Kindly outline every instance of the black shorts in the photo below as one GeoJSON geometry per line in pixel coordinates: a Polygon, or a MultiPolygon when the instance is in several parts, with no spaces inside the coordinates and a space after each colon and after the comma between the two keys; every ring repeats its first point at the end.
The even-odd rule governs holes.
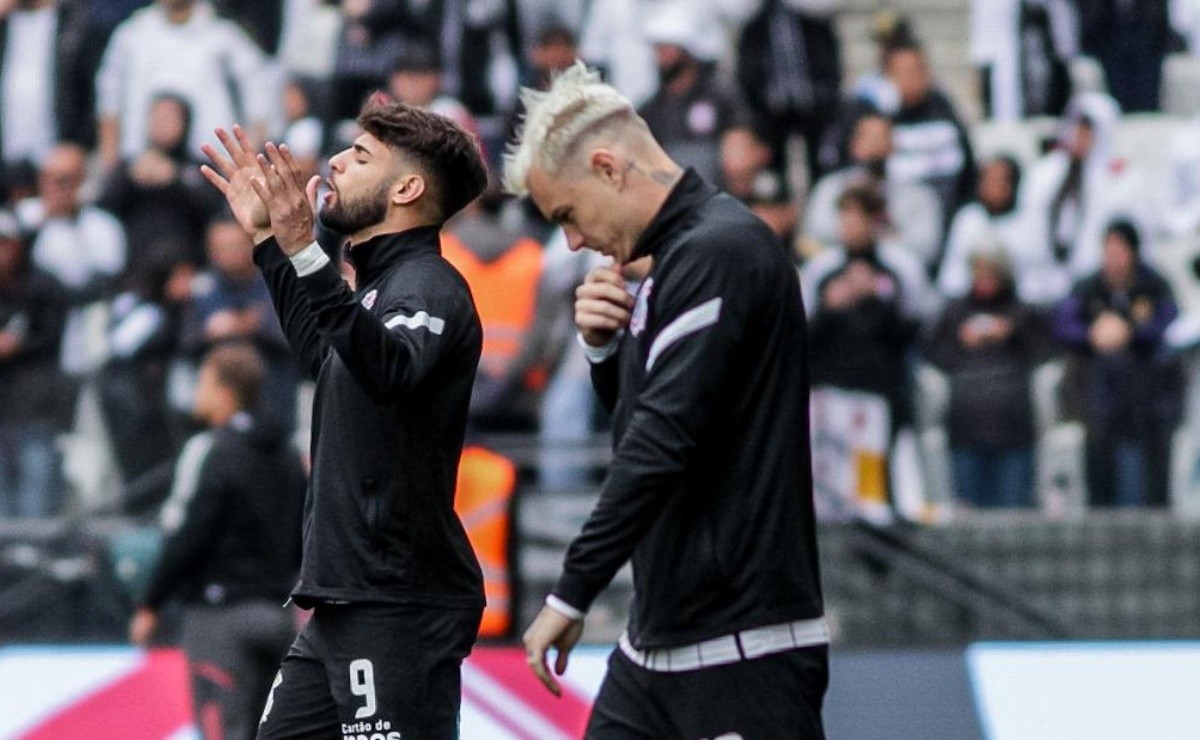
{"type": "Polygon", "coordinates": [[[820,740],[824,737],[821,710],[828,681],[828,647],[821,646],[801,648],[731,664],[680,672],[655,672],[635,664],[618,648],[608,660],[608,670],[593,708],[586,734],[587,740],[615,740],[669,738],[740,740],[820,740]]]}
{"type": "Polygon", "coordinates": [[[276,677],[258,728],[259,739],[308,738],[348,740],[407,740],[457,738],[461,697],[461,664],[474,643],[481,617],[480,610],[442,609],[404,605],[360,604],[317,605],[311,620],[292,645],[276,677]]]}

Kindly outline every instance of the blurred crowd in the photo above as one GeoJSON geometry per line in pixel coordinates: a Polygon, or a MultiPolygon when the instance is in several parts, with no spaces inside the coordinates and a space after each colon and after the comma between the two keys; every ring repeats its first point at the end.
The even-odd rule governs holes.
{"type": "MultiPolygon", "coordinates": [[[[1127,114],[1157,111],[1166,53],[1200,53],[1200,1],[1177,0],[976,0],[971,4],[970,53],[978,72],[979,108],[994,122],[1049,121],[1032,157],[998,150],[977,158],[972,130],[935,77],[920,29],[898,12],[880,11],[869,26],[878,55],[873,70],[847,80],[835,0],[0,0],[0,517],[37,517],[92,507],[139,514],[162,502],[179,447],[189,434],[197,364],[210,348],[229,341],[252,341],[267,359],[270,380],[257,414],[282,429],[303,427],[302,383],[253,262],[249,242],[196,168],[213,128],[240,121],[254,141],[283,141],[313,174],[356,136],[354,117],[374,92],[444,113],[475,133],[494,170],[521,112],[519,87],[544,87],[553,74],[582,57],[632,100],[671,156],[750,205],[794,255],[810,321],[815,475],[827,515],[872,504],[890,510],[904,487],[928,488],[937,438],[956,498],[966,508],[1037,506],[1039,447],[1052,424],[1083,428],[1081,485],[1090,506],[1165,506],[1170,503],[1172,456],[1188,389],[1184,358],[1199,336],[1176,294],[1198,280],[1199,267],[1167,271],[1159,255],[1200,251],[1200,120],[1180,128],[1165,172],[1118,153],[1116,143],[1127,114]],[[113,493],[84,505],[78,495],[92,460],[111,459],[113,493]],[[1088,88],[1073,71],[1081,58],[1100,70],[1100,84],[1088,88]]],[[[520,433],[538,441],[542,487],[571,489],[588,483],[588,472],[556,452],[587,443],[602,425],[572,325],[572,293],[597,258],[569,251],[560,233],[529,205],[504,196],[497,183],[445,230],[444,252],[470,282],[485,325],[485,347],[472,404],[471,434],[520,433]]],[[[319,236],[332,256],[344,251],[336,234],[319,236]]]]}

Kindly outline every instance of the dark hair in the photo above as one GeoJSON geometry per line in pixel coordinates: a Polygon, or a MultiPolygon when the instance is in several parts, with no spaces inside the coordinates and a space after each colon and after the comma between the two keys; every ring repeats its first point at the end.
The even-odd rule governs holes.
{"type": "Polygon", "coordinates": [[[562,25],[552,24],[542,28],[536,35],[534,46],[541,47],[555,45],[564,45],[573,47],[577,45],[576,35],[569,27],[562,25]]]}
{"type": "Polygon", "coordinates": [[[218,383],[223,387],[233,392],[241,409],[246,410],[253,408],[257,404],[266,373],[265,362],[261,354],[253,345],[241,342],[220,343],[204,357],[203,365],[212,367],[218,383]]]}
{"type": "Polygon", "coordinates": [[[487,171],[476,139],[455,122],[444,116],[398,102],[378,103],[374,95],[366,104],[357,120],[360,127],[389,147],[413,158],[425,177],[439,208],[438,219],[444,221],[459,211],[483,192],[488,182],[487,171]]]}
{"type": "Polygon", "coordinates": [[[887,41],[883,46],[881,53],[881,66],[886,68],[896,54],[907,52],[913,52],[924,57],[925,53],[923,46],[915,37],[907,34],[902,34],[887,41]]]}
{"type": "Polygon", "coordinates": [[[1140,232],[1131,220],[1124,218],[1119,218],[1109,223],[1105,231],[1105,236],[1117,236],[1129,246],[1134,255],[1140,254],[1141,240],[1140,232]]]}
{"type": "Polygon", "coordinates": [[[188,159],[188,146],[190,139],[194,114],[193,107],[188,99],[178,94],[171,92],[158,92],[152,98],[150,107],[162,102],[168,102],[178,106],[182,119],[182,129],[180,138],[170,150],[164,153],[177,161],[184,161],[188,159]]]}
{"type": "Polygon", "coordinates": [[[852,205],[859,208],[872,218],[877,218],[883,215],[885,211],[886,203],[884,198],[877,188],[869,185],[851,185],[844,190],[837,200],[837,207],[839,211],[852,205]]]}

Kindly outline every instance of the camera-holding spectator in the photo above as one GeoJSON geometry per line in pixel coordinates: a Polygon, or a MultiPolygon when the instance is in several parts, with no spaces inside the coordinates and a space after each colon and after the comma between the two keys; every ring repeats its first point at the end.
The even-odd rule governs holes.
{"type": "Polygon", "coordinates": [[[888,162],[894,151],[892,122],[889,118],[873,110],[867,110],[855,121],[848,146],[850,166],[822,177],[811,193],[805,215],[804,228],[807,235],[827,245],[837,244],[838,238],[838,198],[850,185],[862,185],[876,188],[885,196],[887,221],[899,243],[908,248],[929,268],[934,268],[941,248],[943,225],[940,200],[935,190],[920,182],[899,180],[891,175],[888,162]]]}
{"type": "Polygon", "coordinates": [[[279,90],[264,53],[235,22],[218,17],[209,3],[199,0],[156,0],[154,5],[139,10],[117,28],[110,41],[96,77],[98,115],[100,119],[100,157],[109,166],[116,166],[122,159],[135,160],[149,144],[149,110],[156,97],[167,91],[188,101],[194,116],[188,147],[192,157],[203,157],[200,147],[215,128],[237,118],[246,121],[246,127],[257,140],[264,137],[279,100],[279,90]]]}
{"type": "Polygon", "coordinates": [[[184,99],[171,93],[155,96],[150,107],[147,127],[148,143],[146,149],[130,160],[120,165],[109,174],[96,204],[116,215],[123,224],[130,247],[129,263],[131,270],[136,268],[149,248],[165,234],[181,242],[185,249],[181,257],[196,263],[202,262],[205,227],[218,206],[188,152],[192,117],[190,104],[184,99]]]}
{"type": "Polygon", "coordinates": [[[977,508],[1026,507],[1032,504],[1035,435],[1031,394],[1031,371],[1048,356],[1048,329],[1036,311],[1018,299],[1010,267],[1002,252],[976,251],[970,259],[970,286],[966,295],[948,304],[936,324],[927,347],[927,358],[949,376],[950,392],[948,427],[957,497],[977,508]]]}
{"type": "Polygon", "coordinates": [[[9,213],[0,211],[0,517],[40,517],[59,513],[63,489],[56,437],[70,413],[63,396],[63,385],[58,363],[66,310],[66,297],[54,279],[32,266],[16,219],[9,213]]]}
{"type": "Polygon", "coordinates": [[[824,385],[873,393],[887,399],[894,430],[910,420],[905,356],[921,321],[931,317],[936,305],[920,264],[901,247],[882,241],[883,200],[874,189],[850,187],[839,200],[841,247],[825,251],[805,265],[801,272],[804,297],[811,317],[812,387],[824,385]]]}
{"type": "Polygon", "coordinates": [[[1168,283],[1140,258],[1140,235],[1129,221],[1115,221],[1105,231],[1101,270],[1078,283],[1069,298],[1058,307],[1054,330],[1058,339],[1081,354],[1085,398],[1084,418],[1087,430],[1087,465],[1090,501],[1093,506],[1135,505],[1165,506],[1168,502],[1171,436],[1179,420],[1181,399],[1179,367],[1165,355],[1164,331],[1179,313],[1168,283]]]}
{"type": "Polygon", "coordinates": [[[1025,302],[1037,305],[1049,305],[1062,299],[1070,288],[1070,278],[1065,268],[1056,261],[1038,232],[1033,227],[1035,222],[1019,205],[1021,166],[1014,158],[999,156],[983,164],[980,170],[977,200],[963,206],[955,216],[951,224],[942,263],[938,273],[937,286],[943,297],[958,298],[968,294],[971,283],[971,255],[982,245],[990,245],[1003,253],[1012,273],[1018,297],[1025,302]]]}

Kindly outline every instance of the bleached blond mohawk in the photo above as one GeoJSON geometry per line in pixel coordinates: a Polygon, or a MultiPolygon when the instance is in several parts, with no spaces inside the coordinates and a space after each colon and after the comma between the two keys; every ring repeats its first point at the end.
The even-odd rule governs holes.
{"type": "Polygon", "coordinates": [[[602,81],[599,73],[588,69],[584,62],[578,60],[556,77],[547,92],[523,87],[520,96],[526,112],[518,127],[515,140],[507,146],[504,154],[503,185],[508,192],[521,197],[528,195],[528,172],[535,163],[548,172],[555,173],[572,146],[599,123],[616,115],[636,115],[635,108],[630,100],[602,81]]]}

